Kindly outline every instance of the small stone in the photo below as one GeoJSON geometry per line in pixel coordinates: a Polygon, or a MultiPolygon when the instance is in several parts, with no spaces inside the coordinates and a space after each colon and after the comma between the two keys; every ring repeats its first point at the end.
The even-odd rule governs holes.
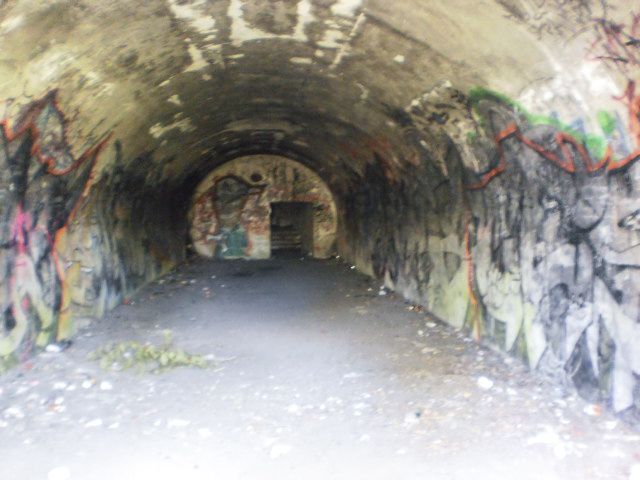
{"type": "Polygon", "coordinates": [[[206,439],[212,437],[212,433],[210,429],[208,428],[202,428],[198,429],[198,431],[199,435],[204,439],[206,439]]]}
{"type": "Polygon", "coordinates": [[[546,431],[540,433],[528,439],[527,442],[528,445],[539,444],[557,444],[560,440],[558,434],[551,429],[547,427],[546,431]]]}
{"type": "Polygon", "coordinates": [[[88,389],[92,388],[95,382],[95,380],[84,380],[81,385],[83,389],[88,389]]]}
{"type": "Polygon", "coordinates": [[[632,466],[631,467],[630,472],[628,480],[640,480],[640,464],[636,464],[632,466]]]}
{"type": "Polygon", "coordinates": [[[58,391],[67,389],[68,385],[66,382],[62,381],[58,381],[53,384],[53,390],[57,390],[58,391]]]}
{"type": "Polygon", "coordinates": [[[588,405],[583,409],[584,413],[590,416],[600,416],[602,413],[602,408],[600,405],[596,404],[591,404],[593,405],[588,405]]]}
{"type": "Polygon", "coordinates": [[[434,328],[438,325],[435,322],[429,321],[425,323],[426,327],[430,328],[434,328]]]}
{"type": "Polygon", "coordinates": [[[485,390],[489,390],[493,387],[494,383],[492,380],[484,376],[482,376],[477,379],[477,385],[480,389],[485,390]]]}
{"type": "Polygon", "coordinates": [[[59,466],[49,471],[48,476],[48,480],[69,480],[71,477],[70,468],[63,466],[59,466]]]}
{"type": "Polygon", "coordinates": [[[63,350],[62,346],[56,343],[51,343],[53,344],[50,344],[45,347],[45,351],[48,353],[59,353],[63,351],[63,350]]]}
{"type": "Polygon", "coordinates": [[[554,455],[559,459],[564,459],[567,455],[567,447],[562,443],[558,443],[560,444],[555,445],[553,451],[554,451],[554,455]]]}
{"type": "Polygon", "coordinates": [[[86,423],[85,423],[84,427],[87,428],[92,428],[101,426],[103,423],[102,419],[95,419],[86,423]]]}
{"type": "Polygon", "coordinates": [[[24,412],[20,408],[16,406],[12,406],[4,410],[3,415],[5,419],[21,419],[25,417],[25,416],[24,412]]]}
{"type": "Polygon", "coordinates": [[[271,459],[276,459],[280,457],[289,453],[292,449],[292,447],[288,445],[279,444],[275,444],[271,449],[269,454],[271,459]]]}
{"type": "Polygon", "coordinates": [[[180,428],[188,426],[191,422],[186,420],[176,419],[172,419],[167,422],[167,427],[170,428],[180,428]]]}
{"type": "Polygon", "coordinates": [[[112,383],[108,381],[105,380],[100,383],[100,390],[106,391],[111,390],[114,388],[112,383]]]}

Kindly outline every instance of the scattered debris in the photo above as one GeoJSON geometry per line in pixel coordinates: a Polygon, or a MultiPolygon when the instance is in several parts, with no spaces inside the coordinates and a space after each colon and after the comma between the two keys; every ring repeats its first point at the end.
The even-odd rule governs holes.
{"type": "Polygon", "coordinates": [[[99,360],[101,368],[105,370],[125,370],[136,366],[141,373],[160,373],[166,370],[183,366],[190,366],[204,368],[209,366],[205,355],[189,354],[182,349],[173,347],[173,340],[171,332],[166,329],[162,331],[165,338],[164,345],[157,346],[132,341],[121,343],[111,343],[90,353],[88,358],[92,360],[99,360]]]}

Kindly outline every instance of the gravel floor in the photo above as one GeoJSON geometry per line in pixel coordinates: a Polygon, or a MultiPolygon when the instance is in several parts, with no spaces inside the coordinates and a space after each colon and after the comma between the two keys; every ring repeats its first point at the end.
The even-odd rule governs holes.
{"type": "Polygon", "coordinates": [[[131,479],[602,479],[640,479],[640,433],[597,407],[529,372],[522,365],[476,343],[391,294],[380,295],[379,284],[334,261],[302,260],[294,257],[263,261],[193,261],[139,292],[134,299],[81,330],[69,348],[59,353],[47,352],[0,376],[0,480],[131,479]],[[87,354],[113,343],[161,348],[170,330],[173,352],[181,349],[207,363],[207,368],[183,367],[152,374],[144,364],[124,371],[122,362],[107,362],[104,369],[87,354]]]}

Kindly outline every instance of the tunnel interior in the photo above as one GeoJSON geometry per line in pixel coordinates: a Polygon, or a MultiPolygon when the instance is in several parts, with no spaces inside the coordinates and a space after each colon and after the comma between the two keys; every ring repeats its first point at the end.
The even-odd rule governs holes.
{"type": "Polygon", "coordinates": [[[635,89],[640,67],[640,17],[629,10],[627,1],[536,2],[529,0],[493,0],[485,2],[344,0],[244,0],[54,1],[18,0],[0,3],[2,141],[0,179],[1,286],[0,363],[6,369],[53,341],[73,337],[78,319],[103,315],[142,286],[183,262],[189,246],[202,256],[232,258],[268,258],[272,251],[272,214],[283,211],[279,202],[305,202],[312,235],[301,235],[301,248],[319,259],[336,255],[452,325],[523,360],[530,367],[576,387],[583,397],[606,402],[616,411],[640,415],[640,162],[640,98],[635,89]]]}

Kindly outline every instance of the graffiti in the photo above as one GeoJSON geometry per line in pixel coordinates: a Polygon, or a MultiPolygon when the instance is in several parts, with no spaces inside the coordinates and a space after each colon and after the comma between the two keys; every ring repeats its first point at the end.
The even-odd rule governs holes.
{"type": "Polygon", "coordinates": [[[0,280],[0,311],[2,315],[0,330],[0,357],[4,363],[25,356],[35,347],[42,347],[57,337],[63,293],[63,274],[57,258],[56,243],[58,234],[65,229],[81,197],[85,195],[91,180],[91,172],[105,140],[76,159],[71,152],[65,138],[65,120],[56,103],[56,93],[52,92],[41,100],[32,103],[23,113],[13,131],[5,119],[0,130],[0,280]]]}
{"type": "Polygon", "coordinates": [[[502,97],[485,93],[472,100],[472,107],[495,145],[496,165],[467,185],[473,219],[469,234],[475,240],[470,250],[475,274],[468,284],[481,303],[485,337],[499,342],[505,349],[526,357],[531,366],[574,385],[583,396],[595,401],[609,397],[616,411],[629,410],[631,415],[638,415],[632,393],[637,389],[638,357],[630,345],[637,336],[639,292],[633,286],[640,274],[640,239],[637,235],[638,206],[634,200],[640,181],[640,149],[616,159],[609,145],[600,159],[594,160],[584,138],[580,141],[555,120],[544,124],[502,97]]]}
{"type": "Polygon", "coordinates": [[[243,257],[250,246],[242,217],[250,195],[258,195],[264,190],[264,186],[254,186],[233,175],[228,175],[217,179],[212,187],[196,200],[195,205],[196,231],[200,232],[200,236],[193,239],[212,246],[214,256],[229,258],[243,257]]]}
{"type": "Polygon", "coordinates": [[[296,224],[295,228],[304,240],[305,248],[316,258],[326,258],[332,255],[335,247],[337,216],[331,193],[318,175],[297,162],[281,157],[269,155],[257,155],[235,159],[219,167],[208,175],[197,188],[192,201],[189,216],[191,225],[190,233],[194,248],[201,255],[228,258],[269,258],[271,254],[271,224],[272,204],[280,202],[303,202],[311,205],[309,216],[304,226],[296,224]]]}
{"type": "Polygon", "coordinates": [[[614,67],[624,75],[631,80],[630,76],[636,67],[640,65],[640,14],[632,15],[629,27],[609,20],[605,18],[596,19],[595,28],[595,40],[593,41],[588,53],[588,58],[601,60],[614,67]]]}
{"type": "Polygon", "coordinates": [[[533,368],[577,389],[582,396],[594,402],[608,402],[617,411],[639,419],[640,354],[636,349],[640,336],[640,206],[637,199],[640,186],[639,146],[626,141],[627,129],[616,113],[598,112],[597,122],[577,121],[565,126],[556,116],[534,115],[500,94],[477,88],[467,96],[444,84],[417,98],[407,108],[387,111],[388,116],[403,129],[404,139],[418,161],[406,164],[400,180],[390,182],[380,162],[370,161],[356,176],[344,199],[344,209],[358,218],[345,224],[345,255],[364,271],[378,277],[409,300],[418,302],[454,326],[465,328],[479,338],[523,359],[533,368]],[[586,132],[589,125],[598,125],[600,133],[586,132]]]}
{"type": "Polygon", "coordinates": [[[640,147],[640,94],[636,94],[636,81],[640,76],[640,14],[632,14],[628,26],[602,18],[596,20],[594,31],[595,38],[587,54],[587,60],[600,61],[624,76],[627,80],[627,86],[623,94],[614,98],[624,104],[628,110],[629,126],[638,146],[640,147]]]}
{"type": "Polygon", "coordinates": [[[561,169],[571,173],[582,167],[590,174],[604,168],[609,172],[623,169],[640,158],[640,148],[616,160],[613,147],[600,139],[596,139],[597,145],[591,149],[605,149],[599,160],[592,160],[593,155],[586,146],[588,140],[594,141],[594,137],[578,139],[581,135],[550,117],[532,116],[522,113],[518,122],[530,127],[530,132],[540,138],[538,142],[529,135],[524,135],[517,123],[511,121],[514,112],[526,112],[521,107],[498,94],[482,89],[477,89],[471,93],[471,107],[476,115],[480,118],[488,132],[486,133],[493,139],[498,155],[498,164],[479,176],[481,180],[466,187],[472,190],[486,186],[494,178],[506,169],[505,142],[510,139],[518,140],[525,147],[535,152],[561,169]],[[503,105],[501,115],[497,114],[494,105],[503,105]]]}
{"type": "Polygon", "coordinates": [[[588,0],[579,0],[568,2],[564,0],[497,0],[504,9],[506,18],[522,24],[539,37],[545,34],[556,35],[566,37],[576,34],[587,29],[594,14],[594,3],[588,0]]]}

